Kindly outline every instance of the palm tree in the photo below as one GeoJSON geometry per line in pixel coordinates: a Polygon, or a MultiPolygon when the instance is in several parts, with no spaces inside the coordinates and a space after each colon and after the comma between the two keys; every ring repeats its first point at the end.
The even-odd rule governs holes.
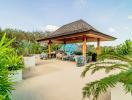
{"type": "Polygon", "coordinates": [[[111,75],[100,80],[95,81],[87,84],[86,85],[83,89],[83,98],[88,97],[93,97],[93,100],[96,100],[98,97],[102,92],[106,92],[108,88],[110,88],[115,87],[117,83],[122,83],[124,88],[125,88],[126,92],[130,92],[132,94],[132,62],[132,41],[130,40],[126,40],[124,43],[118,46],[110,48],[111,49],[104,47],[105,52],[102,51],[102,53],[98,59],[101,62],[97,62],[89,64],[82,73],[82,77],[84,77],[87,72],[87,71],[91,71],[91,74],[93,74],[98,71],[104,69],[107,73],[111,71],[116,69],[120,69],[121,71],[120,73],[113,75],[111,75]],[[105,60],[105,59],[109,59],[110,60],[105,60]],[[105,50],[106,49],[108,50],[105,50]]]}
{"type": "Polygon", "coordinates": [[[88,64],[80,76],[85,77],[86,73],[89,71],[91,71],[91,74],[93,74],[98,71],[104,69],[105,71],[105,72],[109,73],[110,71],[118,69],[121,70],[118,74],[111,75],[107,77],[105,77],[99,80],[94,81],[90,83],[87,83],[83,89],[83,98],[87,97],[90,98],[92,97],[93,100],[97,100],[97,99],[101,93],[105,92],[109,89],[107,88],[112,88],[116,86],[117,83],[122,83],[123,86],[126,92],[128,93],[128,92],[132,94],[132,59],[117,54],[111,53],[107,54],[104,54],[100,55],[99,59],[98,57],[98,62],[88,64]],[[105,59],[109,59],[110,60],[105,60],[105,59]]]}

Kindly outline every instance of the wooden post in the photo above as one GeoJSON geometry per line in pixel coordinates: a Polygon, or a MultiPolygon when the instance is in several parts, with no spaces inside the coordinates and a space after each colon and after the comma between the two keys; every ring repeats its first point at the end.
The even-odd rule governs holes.
{"type": "Polygon", "coordinates": [[[64,44],[66,44],[66,40],[64,38],[64,44]]]}
{"type": "Polygon", "coordinates": [[[64,52],[65,52],[66,40],[64,38],[64,52]]]}
{"type": "Polygon", "coordinates": [[[85,34],[83,37],[83,48],[82,52],[83,50],[83,55],[85,58],[86,59],[87,46],[86,44],[87,42],[87,38],[85,34]]]}
{"type": "Polygon", "coordinates": [[[97,57],[100,53],[100,38],[97,38],[97,47],[96,49],[97,57]]]}
{"type": "Polygon", "coordinates": [[[51,42],[52,44],[51,40],[49,40],[48,47],[48,53],[50,59],[51,57],[51,42]]]}

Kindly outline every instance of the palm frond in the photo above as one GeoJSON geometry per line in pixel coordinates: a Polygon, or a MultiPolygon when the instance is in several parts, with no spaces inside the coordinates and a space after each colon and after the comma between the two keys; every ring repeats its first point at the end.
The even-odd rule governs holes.
{"type": "Polygon", "coordinates": [[[87,65],[86,65],[84,70],[81,75],[82,77],[86,77],[85,76],[87,72],[88,71],[95,68],[95,66],[102,64],[101,65],[109,64],[113,64],[113,62],[93,62],[95,63],[90,63],[87,65]]]}
{"type": "Polygon", "coordinates": [[[97,62],[88,64],[85,68],[81,75],[83,77],[85,77],[86,73],[91,70],[91,74],[93,74],[98,71],[104,69],[106,73],[107,71],[107,73],[115,69],[126,70],[130,67],[129,64],[125,63],[118,62],[106,61],[107,62],[103,61],[101,62],[97,62]]]}
{"type": "Polygon", "coordinates": [[[126,62],[132,65],[132,59],[129,58],[121,55],[115,54],[110,54],[112,53],[108,54],[101,54],[98,58],[98,60],[102,60],[109,59],[117,60],[121,61],[126,62]]]}
{"type": "MultiPolygon", "coordinates": [[[[95,74],[94,73],[103,69],[107,73],[113,70],[117,69],[122,70],[117,74],[108,76],[108,77],[103,78],[99,80],[94,81],[85,85],[85,87],[83,89],[83,98],[88,97],[88,98],[92,98],[93,100],[97,100],[98,96],[102,93],[107,91],[108,88],[114,88],[117,83],[121,83],[121,85],[123,85],[125,92],[128,93],[128,92],[132,94],[132,61],[131,57],[132,53],[132,43],[129,39],[129,41],[126,41],[125,44],[123,44],[117,47],[118,48],[114,48],[107,50],[106,50],[99,56],[98,57],[98,62],[88,64],[85,68],[81,75],[83,78],[89,70],[90,72],[91,70],[91,74],[95,74]]],[[[105,49],[107,49],[106,47],[105,49]]]]}
{"type": "Polygon", "coordinates": [[[100,65],[102,66],[98,65],[97,65],[93,68],[92,69],[91,74],[93,74],[98,71],[104,69],[106,73],[108,73],[113,70],[119,69],[120,70],[127,70],[128,69],[128,65],[126,64],[115,64],[111,65],[102,65],[104,66],[100,65]]]}
{"type": "Polygon", "coordinates": [[[93,100],[98,98],[99,94],[103,92],[106,92],[109,87],[111,88],[114,87],[119,80],[118,74],[116,75],[112,75],[108,77],[106,77],[98,81],[99,80],[86,84],[85,87],[83,89],[83,98],[88,97],[89,99],[92,95],[93,100]]]}
{"type": "Polygon", "coordinates": [[[124,89],[126,92],[127,93],[131,93],[132,95],[132,83],[127,83],[123,84],[124,89]]]}

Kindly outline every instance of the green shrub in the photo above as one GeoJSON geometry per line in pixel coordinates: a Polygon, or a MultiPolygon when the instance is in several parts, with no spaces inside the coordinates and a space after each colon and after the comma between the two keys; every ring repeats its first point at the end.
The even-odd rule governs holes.
{"type": "Polygon", "coordinates": [[[82,55],[82,52],[80,51],[75,51],[74,54],[77,55],[82,55]]]}
{"type": "Polygon", "coordinates": [[[125,42],[117,46],[113,47],[109,46],[110,47],[103,47],[101,48],[101,52],[102,54],[106,54],[110,53],[122,55],[122,56],[127,55],[132,55],[132,41],[130,40],[126,40],[125,42]]]}
{"type": "Polygon", "coordinates": [[[20,47],[16,48],[16,52],[20,55],[27,56],[32,56],[32,54],[39,54],[43,52],[43,51],[42,47],[43,48],[39,43],[35,42],[34,42],[24,40],[22,41],[18,44],[19,46],[20,47]]]}
{"type": "Polygon", "coordinates": [[[8,70],[10,71],[15,70],[19,70],[23,68],[24,68],[23,59],[22,61],[22,56],[18,56],[16,52],[12,51],[10,52],[12,53],[8,52],[8,58],[7,56],[8,62],[8,70]],[[9,55],[9,53],[10,53],[10,54],[9,55]]]}
{"type": "Polygon", "coordinates": [[[0,100],[10,100],[10,95],[11,91],[13,88],[12,89],[12,84],[9,79],[8,76],[9,72],[8,74],[8,64],[7,55],[8,57],[7,53],[12,51],[12,47],[11,49],[9,46],[14,39],[10,40],[11,41],[6,41],[7,39],[6,38],[6,34],[4,34],[0,42],[0,100]]]}
{"type": "Polygon", "coordinates": [[[13,84],[9,78],[8,75],[9,75],[9,71],[14,70],[22,69],[23,67],[22,57],[17,55],[17,54],[13,48],[12,49],[11,44],[14,40],[15,39],[10,40],[6,38],[6,34],[4,34],[0,42],[0,100],[10,100],[11,98],[11,91],[13,90],[12,86],[13,84]]]}
{"type": "Polygon", "coordinates": [[[124,43],[116,47],[115,52],[116,54],[125,55],[131,55],[132,53],[132,41],[130,40],[126,40],[124,43]]]}

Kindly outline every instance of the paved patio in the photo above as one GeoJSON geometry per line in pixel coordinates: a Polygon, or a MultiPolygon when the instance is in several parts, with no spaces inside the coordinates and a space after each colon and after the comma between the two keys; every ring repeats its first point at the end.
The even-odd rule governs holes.
{"type": "MultiPolygon", "coordinates": [[[[98,79],[104,76],[105,76],[105,74],[104,72],[100,72],[94,75],[87,74],[87,77],[83,78],[80,77],[82,70],[83,72],[84,67],[76,67],[76,66],[74,62],[62,61],[53,59],[51,60],[47,60],[41,61],[43,60],[37,60],[37,65],[35,68],[28,70],[24,71],[24,80],[20,82],[15,85],[15,91],[13,91],[13,96],[12,100],[82,100],[82,88],[86,83],[96,79],[98,79]]],[[[99,100],[110,100],[110,92],[109,92],[102,95],[99,100]]],[[[87,98],[86,100],[88,100],[87,98]]]]}

